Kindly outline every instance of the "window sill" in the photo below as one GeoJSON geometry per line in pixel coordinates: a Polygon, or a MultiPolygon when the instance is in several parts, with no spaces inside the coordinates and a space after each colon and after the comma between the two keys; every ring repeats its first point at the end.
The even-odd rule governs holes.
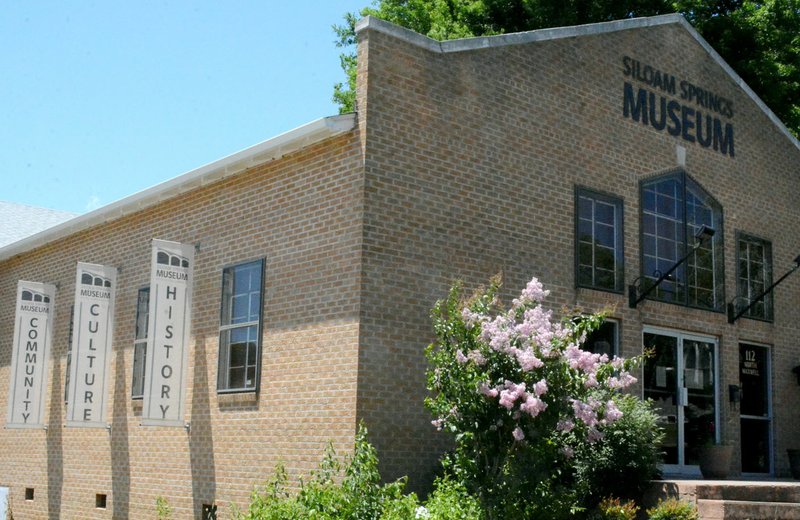
{"type": "Polygon", "coordinates": [[[576,285],[576,289],[597,291],[614,294],[623,295],[625,290],[620,290],[600,287],[596,287],[585,285],[576,285]]]}
{"type": "Polygon", "coordinates": [[[251,405],[257,403],[258,399],[258,393],[254,390],[249,390],[245,391],[238,391],[218,392],[217,399],[220,406],[224,406],[251,405]]]}

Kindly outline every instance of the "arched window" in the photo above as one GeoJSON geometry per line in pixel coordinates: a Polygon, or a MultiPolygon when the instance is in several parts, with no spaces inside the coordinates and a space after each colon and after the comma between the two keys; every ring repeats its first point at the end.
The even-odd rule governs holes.
{"type": "Polygon", "coordinates": [[[694,235],[704,225],[714,229],[715,233],[712,239],[706,241],[666,280],[650,294],[651,298],[668,302],[721,311],[724,304],[724,283],[722,209],[719,203],[681,169],[670,173],[641,182],[641,272],[643,279],[652,282],[675,265],[698,242],[694,235]]]}
{"type": "Polygon", "coordinates": [[[87,273],[83,273],[81,276],[81,283],[85,285],[92,285],[93,278],[91,274],[87,273]]]}

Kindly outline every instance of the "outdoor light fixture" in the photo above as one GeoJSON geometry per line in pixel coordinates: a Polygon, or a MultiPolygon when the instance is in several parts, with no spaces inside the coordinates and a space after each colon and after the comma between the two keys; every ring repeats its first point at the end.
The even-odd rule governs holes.
{"type": "Polygon", "coordinates": [[[641,283],[643,276],[638,277],[628,288],[629,303],[629,307],[634,308],[665,280],[670,279],[673,272],[681,265],[705,242],[713,237],[716,231],[713,228],[703,225],[695,234],[696,242],[689,252],[672,266],[668,271],[662,274],[658,269],[653,273],[653,277],[657,277],[656,281],[645,290],[640,293],[641,287],[641,283]]]}
{"type": "MultiPolygon", "coordinates": [[[[793,260],[794,265],[791,269],[775,282],[767,288],[759,295],[751,300],[747,306],[737,312],[736,313],[735,302],[742,297],[737,297],[727,304],[727,309],[728,323],[732,324],[760,301],[785,279],[799,268],[800,268],[800,255],[793,260]]],[[[798,372],[798,378],[800,384],[800,372],[798,372]]]]}

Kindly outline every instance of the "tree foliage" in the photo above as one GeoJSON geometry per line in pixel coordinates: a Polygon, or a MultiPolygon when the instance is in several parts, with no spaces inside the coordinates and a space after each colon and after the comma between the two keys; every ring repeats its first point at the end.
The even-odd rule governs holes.
{"type": "Polygon", "coordinates": [[[500,34],[552,27],[575,25],[677,12],[681,13],[775,113],[795,135],[800,135],[800,0],[553,0],[376,0],[371,7],[366,7],[358,13],[347,13],[344,25],[334,26],[338,45],[345,49],[340,59],[348,80],[335,86],[334,99],[340,106],[340,112],[354,111],[355,105],[355,22],[362,16],[372,15],[438,40],[500,34]]]}

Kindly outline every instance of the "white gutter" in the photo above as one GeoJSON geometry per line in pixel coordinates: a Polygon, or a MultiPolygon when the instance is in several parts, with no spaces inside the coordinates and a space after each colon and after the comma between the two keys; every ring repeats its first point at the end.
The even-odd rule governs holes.
{"type": "Polygon", "coordinates": [[[243,150],[193,170],[97,209],[0,248],[0,261],[27,252],[56,240],[101,224],[110,222],[192,190],[240,173],[249,168],[272,161],[308,146],[342,133],[352,130],[355,126],[355,113],[321,118],[243,150]]]}

